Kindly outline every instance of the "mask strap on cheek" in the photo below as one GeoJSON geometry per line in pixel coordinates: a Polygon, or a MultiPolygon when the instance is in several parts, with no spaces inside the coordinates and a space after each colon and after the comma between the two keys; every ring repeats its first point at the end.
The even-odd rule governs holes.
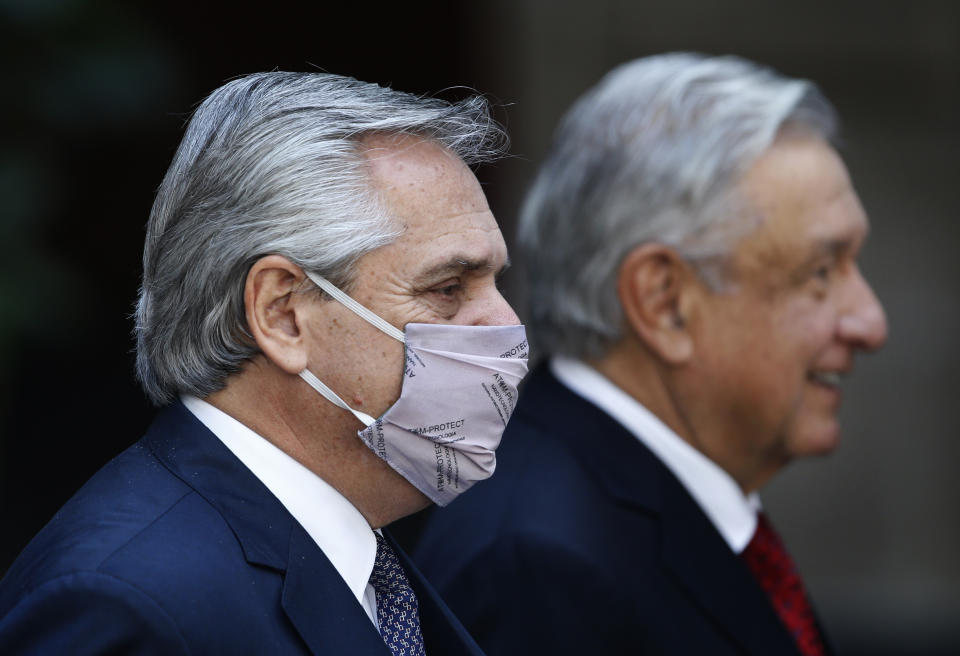
{"type": "Polygon", "coordinates": [[[340,397],[308,370],[304,369],[298,375],[311,386],[316,391],[332,403],[350,412],[367,427],[377,422],[374,418],[362,412],[355,410],[345,403],[340,397]]]}
{"type": "Polygon", "coordinates": [[[356,314],[389,336],[405,344],[404,333],[359,303],[322,277],[305,270],[306,276],[326,293],[356,314]]]}

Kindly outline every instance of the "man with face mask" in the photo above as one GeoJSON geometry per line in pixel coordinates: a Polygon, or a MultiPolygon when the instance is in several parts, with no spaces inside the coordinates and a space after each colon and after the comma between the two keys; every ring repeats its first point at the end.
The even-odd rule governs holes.
{"type": "Polygon", "coordinates": [[[497,290],[494,278],[508,264],[504,241],[469,164],[496,157],[504,139],[479,97],[451,105],[328,74],[265,73],[234,80],[214,92],[196,111],[155,200],[146,235],[143,281],[136,314],[138,376],[148,396],[162,409],[144,438],[101,470],[32,541],[0,583],[0,653],[300,653],[375,654],[478,653],[478,648],[382,527],[433,502],[444,505],[494,470],[496,448],[516,400],[516,387],[526,371],[526,338],[516,316],[497,290]]]}

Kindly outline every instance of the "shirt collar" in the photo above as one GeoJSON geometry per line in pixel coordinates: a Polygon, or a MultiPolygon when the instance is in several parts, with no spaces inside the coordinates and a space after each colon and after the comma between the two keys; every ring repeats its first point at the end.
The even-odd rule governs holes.
{"type": "Polygon", "coordinates": [[[189,395],[183,395],[181,399],[185,407],[201,421],[270,491],[301,525],[333,565],[361,604],[374,564],[376,552],[376,540],[370,526],[358,510],[333,487],[287,454],[240,422],[205,401],[189,395]]]}
{"type": "Polygon", "coordinates": [[[750,541],[756,528],[760,500],[756,492],[746,496],[728,473],[675,433],[651,412],[597,371],[579,360],[563,356],[554,356],[549,363],[554,376],[572,391],[603,410],[620,423],[657,456],[682,484],[734,552],[741,553],[750,541]]]}

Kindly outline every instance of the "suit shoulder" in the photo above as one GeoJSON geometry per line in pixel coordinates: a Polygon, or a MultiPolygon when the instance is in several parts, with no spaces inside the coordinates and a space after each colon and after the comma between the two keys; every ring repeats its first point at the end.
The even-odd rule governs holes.
{"type": "MultiPolygon", "coordinates": [[[[598,563],[596,554],[610,553],[611,545],[619,544],[622,525],[631,524],[635,540],[632,549],[652,549],[659,539],[653,521],[646,522],[644,514],[626,510],[612,501],[600,481],[564,440],[559,439],[545,427],[520,415],[511,420],[499,451],[497,470],[492,478],[476,486],[447,508],[433,510],[422,533],[414,555],[421,567],[441,588],[490,554],[513,555],[542,553],[550,558],[538,564],[544,568],[552,562],[565,561],[571,566],[579,562],[585,572],[598,563]],[[644,533],[650,537],[642,544],[644,533]]],[[[594,439],[589,433],[584,433],[583,440],[594,439]]]]}
{"type": "Polygon", "coordinates": [[[15,605],[0,616],[0,654],[45,653],[96,654],[104,653],[185,654],[189,652],[186,642],[168,612],[150,596],[129,583],[103,573],[85,571],[59,575],[46,581],[19,599],[15,605]]]}
{"type": "Polygon", "coordinates": [[[126,450],[102,468],[63,506],[28,545],[13,564],[0,584],[0,615],[20,598],[48,582],[70,574],[106,570],[124,551],[134,551],[139,557],[148,557],[165,540],[178,538],[169,531],[186,509],[196,515],[198,502],[207,521],[217,522],[217,513],[188,486],[166,469],[142,444],[138,443],[126,450]]]}
{"type": "Polygon", "coordinates": [[[519,531],[499,538],[476,554],[472,560],[453,572],[441,583],[444,598],[487,653],[625,653],[612,647],[628,644],[627,637],[636,630],[637,623],[630,614],[633,600],[618,574],[601,559],[573,545],[545,536],[519,531]]]}
{"type": "MultiPolygon", "coordinates": [[[[491,479],[480,484],[446,510],[434,512],[437,523],[464,522],[463,529],[473,537],[479,534],[496,535],[519,531],[543,536],[582,533],[582,526],[594,524],[609,512],[617,512],[602,483],[591,469],[585,466],[579,453],[547,427],[520,415],[510,423],[503,437],[503,445],[498,452],[496,472],[491,479]]],[[[583,442],[595,442],[598,448],[603,448],[601,439],[585,430],[582,435],[583,442]]]]}

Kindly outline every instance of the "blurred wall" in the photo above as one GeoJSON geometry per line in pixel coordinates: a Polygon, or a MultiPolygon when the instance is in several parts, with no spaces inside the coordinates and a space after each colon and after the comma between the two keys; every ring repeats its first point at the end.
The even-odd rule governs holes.
{"type": "MultiPolygon", "coordinates": [[[[794,554],[841,654],[960,654],[960,523],[958,519],[960,446],[952,420],[952,401],[958,390],[958,274],[956,217],[960,198],[954,161],[960,142],[960,4],[947,0],[806,2],[567,0],[498,0],[304,8],[296,4],[160,3],[0,0],[0,50],[11,65],[1,105],[0,190],[2,194],[0,289],[0,508],[6,527],[0,540],[0,572],[29,538],[98,466],[137,438],[153,413],[133,382],[129,315],[136,292],[143,229],[152,199],[193,104],[230,76],[255,70],[320,68],[417,92],[472,85],[504,106],[497,112],[512,134],[514,158],[479,172],[509,241],[519,202],[562,111],[610,67],[635,57],[676,49],[745,56],[818,83],[839,109],[844,125],[842,151],[873,225],[862,266],[890,315],[890,341],[882,353],[863,359],[845,388],[843,446],[827,459],[793,464],[766,488],[763,499],[794,554]]],[[[516,267],[506,281],[508,295],[521,309],[526,293],[516,267]]]]}

